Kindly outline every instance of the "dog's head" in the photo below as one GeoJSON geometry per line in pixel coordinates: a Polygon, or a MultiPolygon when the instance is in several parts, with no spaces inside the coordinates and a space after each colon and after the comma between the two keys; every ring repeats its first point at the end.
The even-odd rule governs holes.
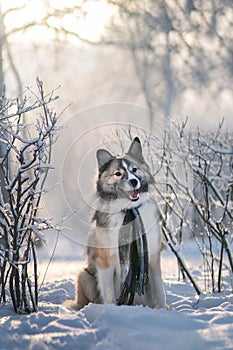
{"type": "Polygon", "coordinates": [[[149,185],[153,183],[154,180],[149,170],[149,167],[145,161],[143,156],[141,142],[137,136],[132,142],[128,151],[123,158],[117,158],[107,151],[108,150],[101,149],[97,151],[97,157],[99,169],[99,175],[97,183],[97,191],[100,197],[106,200],[110,201],[118,199],[125,199],[126,203],[133,202],[143,202],[143,199],[149,191],[149,185]]]}

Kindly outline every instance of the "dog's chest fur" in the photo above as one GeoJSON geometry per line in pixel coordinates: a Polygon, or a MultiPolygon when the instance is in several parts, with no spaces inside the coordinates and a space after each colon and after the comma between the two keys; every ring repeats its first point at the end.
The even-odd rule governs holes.
{"type": "MultiPolygon", "coordinates": [[[[116,203],[112,203],[110,206],[108,203],[108,208],[105,208],[106,204],[100,206],[101,210],[96,211],[93,217],[95,243],[94,245],[98,248],[104,248],[115,249],[119,244],[119,234],[123,224],[124,218],[126,214],[126,210],[116,210],[116,203]]],[[[161,250],[160,249],[161,244],[160,239],[160,235],[159,218],[156,205],[152,199],[149,199],[145,202],[140,204],[138,207],[135,205],[133,206],[137,207],[144,225],[148,243],[148,250],[149,256],[161,250]]],[[[125,234],[127,235],[127,226],[125,234]]]]}

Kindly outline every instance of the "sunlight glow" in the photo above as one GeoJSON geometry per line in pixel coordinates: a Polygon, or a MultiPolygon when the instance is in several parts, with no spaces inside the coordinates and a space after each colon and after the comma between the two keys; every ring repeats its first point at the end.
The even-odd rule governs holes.
{"type": "Polygon", "coordinates": [[[85,20],[82,21],[78,26],[78,31],[81,37],[93,41],[98,41],[104,32],[105,27],[113,14],[113,8],[109,6],[106,2],[107,1],[91,1],[85,3],[84,8],[87,13],[85,20]]]}
{"type": "MultiPolygon", "coordinates": [[[[63,0],[54,1],[49,2],[56,10],[61,10],[64,8],[71,8],[75,6],[81,6],[83,15],[80,11],[80,16],[73,14],[72,12],[66,15],[57,17],[50,17],[48,21],[49,25],[59,30],[63,26],[68,31],[76,33],[83,39],[93,42],[99,41],[105,30],[105,27],[109,21],[113,14],[113,8],[108,4],[106,0],[98,0],[100,1],[93,0],[87,1],[71,0],[67,1],[63,0]]],[[[46,14],[46,3],[42,0],[33,0],[29,1],[13,0],[8,2],[0,0],[0,5],[4,14],[7,10],[9,13],[5,17],[5,22],[6,32],[9,33],[16,28],[20,28],[29,23],[42,21],[46,14]],[[10,9],[15,9],[12,11],[8,11],[10,9]]],[[[45,29],[40,26],[34,26],[30,28],[30,31],[24,32],[24,40],[27,40],[36,42],[49,41],[54,37],[54,30],[49,31],[50,34],[45,35],[45,29]]],[[[20,34],[15,37],[19,38],[20,34]]]]}

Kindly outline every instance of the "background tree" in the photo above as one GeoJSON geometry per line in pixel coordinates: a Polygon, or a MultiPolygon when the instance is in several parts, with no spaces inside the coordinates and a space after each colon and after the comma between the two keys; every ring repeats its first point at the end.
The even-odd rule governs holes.
{"type": "Polygon", "coordinates": [[[198,91],[200,95],[206,92],[215,98],[225,91],[230,91],[233,71],[231,26],[232,8],[230,1],[196,1],[188,0],[184,1],[178,0],[173,1],[151,0],[138,1],[124,0],[112,0],[108,2],[112,4],[117,8],[117,14],[113,23],[112,29],[115,33],[110,42],[120,46],[130,51],[137,76],[148,107],[162,110],[168,123],[171,117],[175,100],[184,98],[185,94],[191,90],[198,91]]]}
{"type": "MultiPolygon", "coordinates": [[[[202,2],[189,0],[161,1],[148,0],[138,1],[108,0],[109,5],[113,8],[114,19],[103,41],[99,39],[98,44],[112,44],[119,48],[118,55],[125,56],[122,60],[125,64],[117,64],[116,52],[113,62],[111,58],[114,54],[108,46],[109,52],[105,59],[112,63],[108,68],[105,64],[101,82],[103,86],[111,81],[122,93],[124,99],[127,91],[133,91],[131,102],[142,103],[141,95],[145,96],[143,101],[148,107],[161,111],[168,123],[171,116],[182,109],[183,101],[193,96],[203,104],[203,100],[217,101],[218,106],[223,105],[223,101],[230,100],[232,74],[231,1],[209,0],[202,2]],[[134,66],[134,75],[127,78],[126,72],[130,70],[134,66]],[[121,74],[125,77],[120,83],[117,79],[121,74]],[[139,99],[138,84],[140,88],[140,95],[139,99]],[[112,74],[115,69],[116,75],[112,74]]],[[[47,42],[50,48],[54,46],[54,51],[64,54],[67,41],[72,45],[79,43],[90,44],[90,40],[81,33],[80,24],[84,22],[88,14],[89,5],[99,1],[84,0],[80,2],[69,1],[56,3],[49,0],[29,1],[23,1],[15,8],[4,2],[2,6],[2,14],[4,33],[1,41],[3,45],[3,72],[14,71],[14,78],[19,88],[21,72],[14,52],[12,42],[18,38],[20,42],[19,33],[23,33],[26,38],[33,38],[34,45],[42,46],[47,42]],[[16,16],[22,20],[16,25],[14,19],[16,16]]],[[[100,63],[91,50],[92,60],[96,62],[96,68],[98,71],[100,63]]],[[[150,111],[150,122],[151,128],[156,116],[150,111]]],[[[104,45],[96,45],[100,50],[104,51],[104,45]]],[[[59,61],[54,58],[54,65],[59,61]]],[[[24,43],[20,43],[23,51],[24,43]]],[[[48,58],[48,49],[45,54],[48,58]]],[[[40,59],[35,56],[35,61],[40,59]]],[[[76,69],[75,64],[71,69],[76,69]]]]}
{"type": "MultiPolygon", "coordinates": [[[[78,32],[72,31],[66,28],[65,22],[69,22],[69,17],[72,16],[72,21],[76,20],[77,22],[84,18],[85,12],[83,9],[83,4],[85,1],[79,2],[78,6],[68,6],[67,3],[62,6],[52,6],[50,1],[45,0],[40,2],[41,6],[41,12],[38,14],[34,12],[31,12],[32,15],[28,17],[24,16],[24,12],[29,10],[33,3],[32,1],[23,1],[17,6],[8,4],[6,8],[0,4],[0,79],[0,102],[1,114],[7,113],[8,102],[6,110],[4,107],[4,103],[6,103],[5,96],[8,91],[8,87],[4,85],[6,84],[5,74],[10,72],[13,76],[13,83],[16,87],[16,94],[22,103],[24,89],[23,85],[24,85],[16,63],[12,53],[12,46],[11,39],[21,33],[28,35],[34,30],[42,27],[46,32],[51,41],[56,40],[68,40],[68,36],[74,36],[81,40],[85,41],[85,39],[79,36],[78,32]],[[16,16],[21,18],[25,18],[21,23],[21,25],[15,26],[14,21],[11,21],[11,25],[8,24],[11,17],[16,16]]],[[[7,143],[2,140],[6,137],[4,128],[1,128],[0,133],[0,157],[1,159],[6,152],[7,143]]],[[[8,200],[8,195],[4,185],[4,176],[0,167],[0,189],[6,203],[8,200]]],[[[25,115],[20,116],[24,122],[25,115]]],[[[10,172],[10,159],[8,164],[10,172]]]]}

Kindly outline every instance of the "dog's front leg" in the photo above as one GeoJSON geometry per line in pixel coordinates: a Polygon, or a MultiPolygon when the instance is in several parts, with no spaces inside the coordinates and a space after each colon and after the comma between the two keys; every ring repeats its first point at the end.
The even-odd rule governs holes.
{"type": "Polygon", "coordinates": [[[103,303],[115,303],[116,299],[115,292],[116,285],[115,287],[115,279],[116,269],[117,255],[112,252],[111,253],[111,249],[105,248],[102,248],[98,249],[98,255],[96,258],[97,277],[98,285],[98,289],[100,293],[102,300],[103,303]]]}
{"type": "Polygon", "coordinates": [[[152,305],[150,305],[154,308],[166,308],[166,299],[163,284],[161,273],[160,253],[158,253],[157,257],[156,255],[151,257],[150,268],[149,275],[151,298],[152,305]]]}
{"type": "Polygon", "coordinates": [[[101,297],[103,303],[109,303],[107,304],[115,303],[115,297],[114,278],[114,269],[113,267],[109,267],[107,268],[99,268],[97,269],[98,287],[101,297]]]}

